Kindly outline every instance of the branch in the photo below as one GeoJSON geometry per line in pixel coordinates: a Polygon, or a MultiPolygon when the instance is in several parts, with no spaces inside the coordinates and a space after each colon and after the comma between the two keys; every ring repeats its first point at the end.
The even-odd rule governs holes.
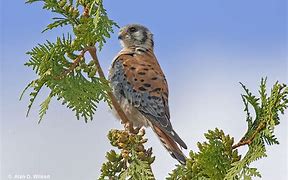
{"type": "Polygon", "coordinates": [[[110,142],[110,144],[118,149],[118,151],[113,150],[106,152],[106,162],[102,164],[100,177],[97,179],[101,180],[112,179],[110,180],[121,179],[133,179],[154,180],[155,178],[153,174],[151,166],[155,159],[155,156],[152,155],[152,148],[145,148],[144,144],[148,141],[144,137],[146,132],[142,129],[136,134],[131,134],[124,130],[119,130],[113,129],[109,131],[107,136],[110,142]]]}
{"type": "MultiPolygon", "coordinates": [[[[108,91],[108,95],[111,100],[113,106],[119,116],[121,120],[121,123],[124,124],[128,125],[128,128],[131,133],[137,134],[137,130],[134,130],[133,128],[133,124],[129,123],[129,120],[126,115],[117,101],[116,97],[115,97],[111,91],[108,91]]],[[[105,76],[99,62],[96,52],[96,47],[94,46],[92,46],[88,48],[88,50],[90,54],[93,59],[95,65],[99,75],[99,77],[105,80],[106,80],[105,76]]]]}
{"type": "Polygon", "coordinates": [[[250,145],[253,141],[255,139],[256,135],[260,133],[266,126],[265,122],[261,122],[258,126],[255,131],[250,138],[246,139],[245,138],[244,136],[237,144],[236,144],[232,146],[232,149],[238,148],[238,147],[246,145],[250,145]]]}
{"type": "Polygon", "coordinates": [[[89,7],[87,6],[85,6],[83,12],[83,16],[85,17],[89,17],[89,7]]]}
{"type": "MultiPolygon", "coordinates": [[[[92,58],[98,72],[100,78],[104,80],[107,80],[100,65],[96,52],[96,47],[94,46],[89,46],[91,47],[87,47],[81,51],[81,52],[74,61],[72,65],[65,71],[59,76],[55,78],[55,79],[59,80],[63,78],[75,69],[79,64],[87,51],[89,52],[92,58]]],[[[134,129],[133,126],[134,125],[130,123],[129,120],[119,104],[116,98],[111,91],[107,91],[108,95],[111,100],[113,106],[115,110],[120,118],[122,124],[125,124],[125,128],[128,128],[129,132],[136,134],[138,133],[138,129],[134,129]]]]}
{"type": "MultiPolygon", "coordinates": [[[[127,127],[130,133],[136,134],[138,133],[137,131],[139,130],[134,130],[133,128],[133,124],[129,123],[129,120],[121,107],[117,101],[116,97],[115,97],[111,91],[109,91],[107,92],[110,99],[115,110],[120,118],[122,124],[128,125],[128,127],[127,127]]],[[[92,57],[97,70],[100,78],[104,79],[102,80],[107,80],[100,65],[97,55],[97,51],[95,46],[91,46],[87,48],[87,49],[92,57]]],[[[89,7],[87,6],[84,7],[83,16],[85,17],[89,17],[89,7]]],[[[126,129],[126,126],[125,127],[126,129]]]]}
{"type": "Polygon", "coordinates": [[[85,53],[89,50],[86,48],[81,51],[81,52],[73,62],[73,64],[68,68],[70,69],[65,70],[61,75],[55,78],[57,80],[59,80],[63,78],[70,73],[78,66],[85,54],[85,53]]]}

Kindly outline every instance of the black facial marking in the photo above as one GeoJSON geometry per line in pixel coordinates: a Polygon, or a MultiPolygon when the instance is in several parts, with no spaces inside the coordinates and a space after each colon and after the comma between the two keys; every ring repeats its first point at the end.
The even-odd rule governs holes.
{"type": "Polygon", "coordinates": [[[144,82],[144,79],[139,80],[142,82],[144,82]]]}
{"type": "Polygon", "coordinates": [[[152,80],[157,80],[158,78],[157,77],[153,77],[153,78],[150,79],[152,80]]]}
{"type": "Polygon", "coordinates": [[[153,39],[151,39],[151,43],[152,47],[154,47],[154,43],[153,39]]]}
{"type": "Polygon", "coordinates": [[[147,73],[143,72],[138,72],[139,75],[145,75],[147,73]]]}
{"type": "Polygon", "coordinates": [[[130,67],[130,70],[135,70],[137,68],[133,67],[130,67]]]}
{"type": "Polygon", "coordinates": [[[150,70],[147,68],[142,69],[145,71],[146,71],[150,70]]]}
{"type": "Polygon", "coordinates": [[[135,77],[134,81],[138,81],[137,77],[136,79],[135,77]]]}
{"type": "Polygon", "coordinates": [[[143,43],[145,43],[147,39],[148,38],[147,33],[146,31],[143,31],[143,39],[140,41],[143,43]]]}

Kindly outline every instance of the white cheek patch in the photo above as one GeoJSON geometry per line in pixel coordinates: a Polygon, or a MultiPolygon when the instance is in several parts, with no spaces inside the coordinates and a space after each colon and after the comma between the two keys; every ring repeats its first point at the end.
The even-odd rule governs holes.
{"type": "Polygon", "coordinates": [[[122,47],[125,47],[125,45],[123,41],[124,40],[120,40],[120,43],[122,47]]]}

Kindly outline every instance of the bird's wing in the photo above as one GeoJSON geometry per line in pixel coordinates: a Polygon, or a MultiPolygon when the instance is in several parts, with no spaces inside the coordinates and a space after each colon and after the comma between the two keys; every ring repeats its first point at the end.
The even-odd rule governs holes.
{"type": "Polygon", "coordinates": [[[116,91],[125,97],[128,101],[131,104],[147,118],[151,123],[154,127],[153,128],[160,138],[161,139],[160,135],[161,135],[160,131],[165,134],[184,148],[187,149],[186,145],[177,134],[173,129],[170,120],[170,116],[168,102],[168,87],[167,82],[163,73],[158,63],[156,58],[152,52],[148,51],[142,51],[138,53],[134,51],[122,51],[115,59],[112,66],[113,71],[110,71],[109,79],[113,86],[115,91],[116,91]]]}

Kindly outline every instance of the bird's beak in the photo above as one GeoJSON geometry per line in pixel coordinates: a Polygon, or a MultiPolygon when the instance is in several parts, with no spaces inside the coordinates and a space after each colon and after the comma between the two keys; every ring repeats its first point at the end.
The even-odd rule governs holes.
{"type": "Polygon", "coordinates": [[[118,38],[120,40],[122,40],[123,36],[121,35],[119,35],[118,38]]]}

